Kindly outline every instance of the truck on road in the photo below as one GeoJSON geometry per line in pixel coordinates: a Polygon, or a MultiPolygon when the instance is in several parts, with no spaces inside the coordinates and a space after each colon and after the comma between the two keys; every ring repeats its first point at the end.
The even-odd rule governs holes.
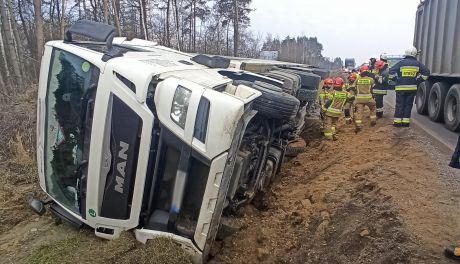
{"type": "Polygon", "coordinates": [[[414,41],[414,45],[419,51],[418,59],[428,67],[431,71],[431,75],[427,81],[419,85],[417,92],[416,103],[416,108],[418,113],[424,115],[428,115],[431,120],[435,122],[444,122],[446,128],[452,131],[458,131],[460,128],[460,59],[460,15],[460,0],[425,0],[420,3],[416,15],[416,20],[414,41]]]}

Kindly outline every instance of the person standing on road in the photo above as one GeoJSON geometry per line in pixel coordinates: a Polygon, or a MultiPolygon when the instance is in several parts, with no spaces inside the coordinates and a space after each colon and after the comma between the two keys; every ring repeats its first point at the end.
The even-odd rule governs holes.
{"type": "Polygon", "coordinates": [[[373,95],[376,102],[376,110],[377,118],[382,118],[384,113],[384,96],[387,95],[387,88],[389,71],[388,66],[389,65],[384,62],[385,61],[379,60],[375,63],[375,85],[373,89],[373,95]]]}
{"type": "Polygon", "coordinates": [[[343,113],[343,109],[347,101],[351,99],[351,95],[347,92],[343,90],[344,85],[344,81],[342,77],[337,77],[334,82],[334,88],[332,92],[327,95],[331,103],[327,108],[325,114],[325,121],[324,134],[327,140],[337,140],[336,131],[336,127],[339,120],[343,113]]]}
{"type": "Polygon", "coordinates": [[[376,104],[374,99],[372,95],[372,90],[375,84],[374,80],[375,76],[369,72],[369,66],[363,65],[360,69],[360,74],[356,81],[356,86],[355,107],[356,111],[354,116],[355,126],[355,132],[357,133],[362,130],[363,122],[364,109],[367,105],[370,111],[371,126],[375,126],[377,117],[376,114],[376,104]]]}
{"type": "Polygon", "coordinates": [[[413,47],[405,51],[405,58],[392,67],[389,71],[390,76],[396,83],[395,89],[396,93],[396,104],[394,118],[394,127],[409,127],[411,122],[411,113],[415,96],[416,96],[417,88],[419,84],[427,80],[430,74],[430,70],[423,64],[416,59],[418,53],[417,48],[413,47]]]}

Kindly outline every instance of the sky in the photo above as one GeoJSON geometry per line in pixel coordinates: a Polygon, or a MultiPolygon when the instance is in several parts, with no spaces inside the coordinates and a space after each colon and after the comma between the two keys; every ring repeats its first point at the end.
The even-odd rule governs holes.
{"type": "Polygon", "coordinates": [[[354,58],[359,64],[383,53],[392,54],[403,54],[405,50],[412,46],[414,33],[416,9],[421,0],[253,0],[252,5],[253,11],[251,15],[251,30],[256,33],[262,33],[265,37],[267,33],[283,38],[288,35],[292,36],[304,35],[310,37],[318,37],[318,41],[323,44],[323,56],[329,57],[354,58]]]}

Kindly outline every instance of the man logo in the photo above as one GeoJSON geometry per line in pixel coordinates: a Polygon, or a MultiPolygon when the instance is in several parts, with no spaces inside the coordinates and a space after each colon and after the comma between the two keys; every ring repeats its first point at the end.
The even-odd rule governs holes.
{"type": "Polygon", "coordinates": [[[119,160],[116,165],[118,174],[116,177],[116,184],[114,189],[118,192],[122,194],[123,194],[124,190],[123,188],[124,184],[126,163],[127,161],[127,152],[129,148],[129,144],[128,144],[124,142],[120,141],[120,145],[119,143],[121,149],[119,150],[118,155],[119,160]]]}

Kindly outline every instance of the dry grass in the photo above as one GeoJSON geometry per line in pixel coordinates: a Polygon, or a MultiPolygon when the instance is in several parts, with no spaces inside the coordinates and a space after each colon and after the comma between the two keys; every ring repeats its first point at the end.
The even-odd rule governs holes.
{"type": "Polygon", "coordinates": [[[26,93],[18,95],[11,99],[7,102],[3,102],[0,107],[0,150],[0,232],[4,231],[33,215],[27,205],[29,199],[34,196],[40,194],[38,186],[35,157],[36,149],[35,139],[36,125],[36,86],[31,86],[26,93]]]}
{"type": "Polygon", "coordinates": [[[191,264],[191,257],[183,250],[175,242],[168,238],[159,237],[152,240],[146,245],[136,242],[132,236],[126,232],[117,240],[109,241],[97,239],[89,230],[84,230],[79,233],[70,234],[67,238],[57,241],[51,242],[34,250],[27,260],[27,263],[36,264],[86,263],[112,263],[135,264],[191,264]]]}

